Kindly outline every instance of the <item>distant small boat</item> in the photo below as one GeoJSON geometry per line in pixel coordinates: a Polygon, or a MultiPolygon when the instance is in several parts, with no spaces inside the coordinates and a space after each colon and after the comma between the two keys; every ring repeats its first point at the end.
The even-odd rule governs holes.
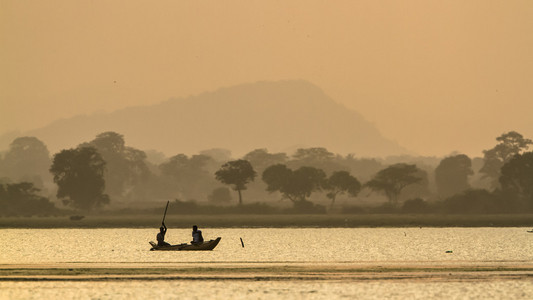
{"type": "Polygon", "coordinates": [[[221,239],[219,236],[217,239],[204,242],[200,244],[189,244],[185,243],[176,245],[164,246],[159,246],[154,242],[152,241],[148,242],[152,245],[151,251],[157,250],[158,251],[200,251],[213,250],[217,246],[221,239]]]}
{"type": "Polygon", "coordinates": [[[533,228],[532,230],[528,230],[527,232],[529,233],[533,233],[533,228]]]}

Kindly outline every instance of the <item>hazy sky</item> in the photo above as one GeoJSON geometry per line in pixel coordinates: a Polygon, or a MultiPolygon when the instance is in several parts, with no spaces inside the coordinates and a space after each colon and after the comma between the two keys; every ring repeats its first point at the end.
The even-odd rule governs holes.
{"type": "Polygon", "coordinates": [[[150,105],[175,97],[186,96],[231,85],[262,80],[306,79],[319,86],[336,101],[359,112],[378,127],[383,135],[422,155],[444,155],[456,150],[471,155],[478,155],[495,144],[495,137],[507,131],[515,130],[533,139],[533,1],[464,1],[423,0],[419,1],[315,1],[311,0],[291,1],[131,1],[46,1],[0,0],[0,134],[10,130],[26,130],[40,127],[58,118],[99,111],[110,111],[133,105],[150,105]]]}

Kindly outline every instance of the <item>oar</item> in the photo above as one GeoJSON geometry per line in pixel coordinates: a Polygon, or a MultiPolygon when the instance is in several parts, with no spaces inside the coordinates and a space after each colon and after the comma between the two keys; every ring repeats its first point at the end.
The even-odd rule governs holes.
{"type": "Polygon", "coordinates": [[[166,216],[166,215],[169,203],[169,201],[167,201],[167,204],[165,209],[164,216],[162,222],[163,224],[166,216]]]}

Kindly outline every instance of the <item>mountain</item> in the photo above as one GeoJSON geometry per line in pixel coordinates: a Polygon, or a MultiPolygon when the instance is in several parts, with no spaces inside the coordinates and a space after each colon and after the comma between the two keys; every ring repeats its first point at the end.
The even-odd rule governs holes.
{"type": "MultiPolygon", "coordinates": [[[[25,132],[24,135],[37,137],[47,145],[52,154],[60,150],[74,147],[83,142],[92,140],[97,134],[107,131],[114,131],[124,135],[127,145],[143,150],[154,149],[169,155],[175,155],[180,153],[195,154],[202,150],[214,148],[222,148],[231,150],[236,158],[258,148],[266,148],[271,152],[286,152],[290,155],[295,148],[310,147],[324,147],[332,152],[342,154],[354,153],[358,157],[379,157],[409,153],[404,148],[382,136],[376,128],[358,113],[335,102],[316,86],[306,81],[292,80],[293,81],[261,82],[239,85],[184,98],[171,99],[152,106],[141,106],[131,107],[109,113],[76,116],[71,118],[58,120],[42,128],[25,132]]],[[[3,140],[2,145],[12,142],[3,140]]]]}

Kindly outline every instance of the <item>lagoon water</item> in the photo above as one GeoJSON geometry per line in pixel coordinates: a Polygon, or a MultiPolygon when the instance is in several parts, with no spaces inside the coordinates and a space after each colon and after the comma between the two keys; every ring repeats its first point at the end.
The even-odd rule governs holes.
{"type": "MultiPolygon", "coordinates": [[[[148,251],[150,247],[148,241],[154,240],[159,229],[0,229],[0,240],[2,247],[0,254],[0,263],[6,264],[23,263],[86,262],[249,262],[384,262],[467,261],[487,262],[494,261],[533,261],[533,234],[527,232],[527,228],[287,228],[227,229],[214,228],[202,230],[206,240],[220,236],[222,240],[214,251],[204,252],[160,252],[148,251]],[[241,246],[240,238],[242,237],[245,247],[241,246]]],[[[166,240],[173,244],[191,241],[191,229],[171,229],[167,231],[166,240]]]]}
{"type": "MultiPolygon", "coordinates": [[[[202,229],[205,240],[219,236],[223,238],[215,251],[201,252],[170,252],[150,251],[148,241],[154,240],[158,229],[0,229],[0,240],[2,247],[0,254],[0,265],[37,265],[74,263],[95,264],[156,265],[172,264],[177,265],[214,264],[258,266],[275,263],[282,264],[325,265],[362,264],[380,266],[404,264],[421,266],[432,265],[510,265],[531,264],[533,260],[533,234],[527,232],[527,228],[416,228],[216,228],[202,229]],[[246,247],[241,246],[241,237],[246,247]]],[[[63,281],[59,282],[41,281],[20,282],[0,281],[0,298],[19,299],[75,298],[84,299],[137,299],[149,297],[175,299],[181,298],[190,299],[277,299],[281,297],[297,299],[349,298],[401,299],[408,298],[499,298],[528,299],[533,296],[533,280],[498,280],[465,282],[449,281],[415,281],[373,280],[369,281],[337,280],[260,281],[248,280],[162,280],[110,281],[63,281]]],[[[171,244],[191,241],[190,230],[169,228],[166,238],[171,244]]]]}

